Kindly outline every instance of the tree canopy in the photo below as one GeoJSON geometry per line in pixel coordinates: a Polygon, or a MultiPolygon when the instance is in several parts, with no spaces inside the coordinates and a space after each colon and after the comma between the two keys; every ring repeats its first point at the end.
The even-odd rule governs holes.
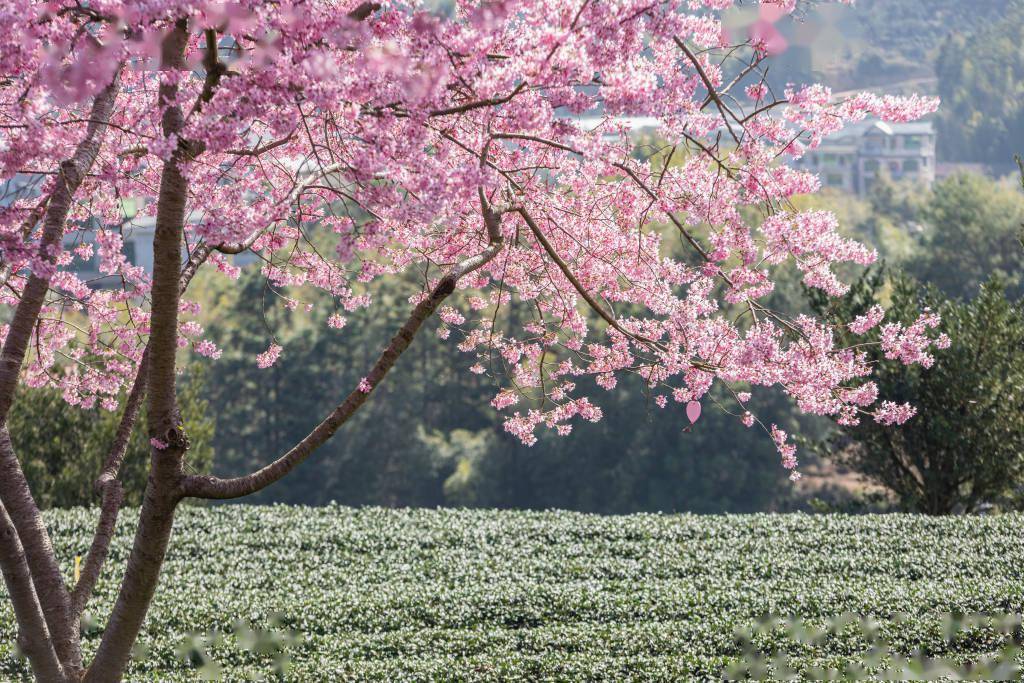
{"type": "Polygon", "coordinates": [[[1021,277],[1024,272],[1024,248],[1019,240],[1024,222],[1024,196],[1016,186],[1005,182],[995,183],[979,175],[959,174],[938,183],[921,209],[919,217],[925,228],[920,248],[907,264],[908,268],[918,279],[935,284],[947,296],[963,299],[974,298],[981,285],[994,275],[1001,278],[1011,297],[1017,299],[1023,293],[1021,277]]]}
{"type": "MultiPolygon", "coordinates": [[[[843,427],[828,445],[833,455],[897,494],[902,508],[934,514],[977,510],[979,506],[1006,503],[1021,496],[1021,476],[1024,472],[1024,315],[1019,304],[1006,298],[1005,285],[997,276],[984,283],[969,302],[945,300],[935,286],[925,287],[908,277],[895,277],[886,319],[906,320],[924,305],[942,315],[941,329],[954,340],[949,348],[937,353],[935,366],[906,368],[875,346],[869,350],[881,392],[919,405],[921,413],[901,429],[867,422],[843,427]]],[[[830,303],[816,295],[817,309],[839,318],[854,315],[870,317],[877,309],[881,286],[885,279],[879,271],[864,275],[843,299],[830,303]]],[[[887,332],[885,325],[868,333],[868,339],[882,338],[887,332]]]]}

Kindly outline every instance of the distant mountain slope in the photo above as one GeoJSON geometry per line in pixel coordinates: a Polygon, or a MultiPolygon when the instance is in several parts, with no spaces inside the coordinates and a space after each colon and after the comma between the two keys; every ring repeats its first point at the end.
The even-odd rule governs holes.
{"type": "MultiPolygon", "coordinates": [[[[922,93],[921,80],[933,77],[936,58],[943,43],[951,34],[968,35],[999,22],[1015,6],[1024,6],[1024,0],[858,0],[851,6],[820,0],[802,0],[793,19],[776,23],[788,42],[785,53],[778,56],[772,69],[778,77],[795,82],[824,82],[839,90],[890,85],[913,80],[912,89],[922,93]]],[[[758,7],[749,5],[733,13],[732,29],[741,35],[758,17],[758,7]]],[[[925,81],[924,92],[930,91],[934,86],[925,81]]]]}
{"type": "Polygon", "coordinates": [[[1011,4],[1020,4],[1019,0],[858,0],[855,4],[852,13],[871,43],[887,56],[914,64],[926,63],[930,67],[943,40],[951,33],[971,33],[980,27],[998,21],[1008,10],[1011,4]]]}

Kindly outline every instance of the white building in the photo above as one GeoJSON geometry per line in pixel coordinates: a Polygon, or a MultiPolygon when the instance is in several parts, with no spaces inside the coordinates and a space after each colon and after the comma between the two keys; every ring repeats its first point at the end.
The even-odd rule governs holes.
{"type": "MultiPolygon", "coordinates": [[[[134,266],[140,266],[148,273],[152,273],[153,265],[153,239],[155,228],[155,218],[150,216],[125,222],[120,228],[123,242],[123,252],[127,261],[134,266]]],[[[92,257],[86,261],[77,255],[69,268],[79,278],[93,286],[116,286],[120,282],[112,276],[106,276],[98,271],[99,257],[94,248],[92,257]]],[[[69,250],[84,243],[94,243],[94,226],[84,226],[79,230],[66,233],[64,240],[64,247],[69,250]]]]}
{"type": "Polygon", "coordinates": [[[814,172],[820,176],[823,187],[831,187],[861,196],[867,195],[879,175],[886,174],[893,180],[911,180],[931,187],[936,178],[936,138],[932,122],[892,123],[877,121],[867,121],[848,126],[838,133],[825,139],[819,147],[809,151],[794,164],[798,168],[814,172]]]}

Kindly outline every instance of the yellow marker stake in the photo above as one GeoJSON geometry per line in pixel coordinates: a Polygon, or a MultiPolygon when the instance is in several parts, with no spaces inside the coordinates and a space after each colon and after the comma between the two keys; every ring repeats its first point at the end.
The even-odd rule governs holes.
{"type": "Polygon", "coordinates": [[[76,555],[74,561],[74,578],[76,585],[78,582],[80,577],[81,557],[80,555],[76,555]]]}

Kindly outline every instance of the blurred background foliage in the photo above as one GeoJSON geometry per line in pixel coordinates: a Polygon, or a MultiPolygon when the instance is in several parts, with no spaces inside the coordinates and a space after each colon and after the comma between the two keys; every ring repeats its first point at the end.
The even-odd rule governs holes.
{"type": "MultiPolygon", "coordinates": [[[[39,506],[43,508],[89,506],[97,501],[93,486],[101,470],[120,421],[120,411],[113,412],[97,407],[83,409],[66,403],[59,389],[22,387],[12,407],[7,423],[14,446],[39,506]]],[[[213,440],[215,422],[205,395],[207,367],[198,363],[189,366],[179,386],[179,407],[192,444],[185,464],[191,473],[209,472],[213,462],[213,440]]],[[[143,427],[146,423],[144,406],[125,455],[122,477],[126,505],[137,505],[141,503],[149,466],[150,446],[143,427]]]]}

